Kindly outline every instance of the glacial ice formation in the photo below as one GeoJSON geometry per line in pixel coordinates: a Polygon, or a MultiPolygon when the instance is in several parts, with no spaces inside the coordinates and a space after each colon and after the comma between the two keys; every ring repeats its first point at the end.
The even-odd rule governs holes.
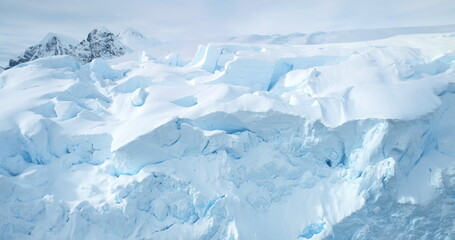
{"type": "Polygon", "coordinates": [[[256,44],[214,43],[201,47],[192,61],[185,65],[177,54],[165,59],[144,59],[118,63],[97,59],[83,65],[71,56],[52,56],[21,64],[0,73],[0,239],[391,239],[455,239],[455,122],[455,33],[437,34],[405,35],[365,42],[285,46],[256,44]]]}

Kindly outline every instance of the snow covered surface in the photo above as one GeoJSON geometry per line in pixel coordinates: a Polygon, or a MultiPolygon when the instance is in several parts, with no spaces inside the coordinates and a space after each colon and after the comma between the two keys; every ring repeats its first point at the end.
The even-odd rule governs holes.
{"type": "Polygon", "coordinates": [[[125,30],[121,33],[117,35],[118,40],[130,48],[134,51],[141,51],[143,50],[152,48],[161,45],[166,43],[158,39],[152,38],[145,36],[140,32],[137,30],[130,28],[125,30]]]}
{"type": "Polygon", "coordinates": [[[329,44],[297,45],[229,43],[212,43],[201,46],[188,64],[176,53],[164,58],[152,57],[146,52],[136,53],[109,61],[97,59],[83,65],[70,56],[52,56],[21,64],[0,74],[0,239],[451,239],[455,238],[455,52],[455,33],[402,35],[371,41],[329,44]]]}
{"type": "Polygon", "coordinates": [[[382,29],[368,29],[346,30],[342,30],[327,32],[323,32],[321,31],[307,34],[301,33],[297,33],[285,35],[278,34],[272,35],[248,35],[228,38],[229,42],[248,43],[276,44],[281,45],[286,44],[290,45],[334,43],[351,42],[365,41],[381,39],[398,35],[409,34],[436,33],[455,32],[455,25],[445,25],[443,26],[413,27],[384,28],[382,29]]]}

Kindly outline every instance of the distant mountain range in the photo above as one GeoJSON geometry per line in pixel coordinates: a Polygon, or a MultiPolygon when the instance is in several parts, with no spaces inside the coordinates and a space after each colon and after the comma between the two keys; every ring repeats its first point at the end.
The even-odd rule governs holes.
{"type": "Polygon", "coordinates": [[[334,43],[364,41],[376,40],[398,35],[429,33],[455,32],[455,25],[446,25],[444,26],[411,27],[376,29],[366,29],[325,32],[317,32],[309,34],[299,33],[289,34],[283,35],[279,34],[269,35],[250,35],[230,37],[216,37],[212,39],[206,39],[201,42],[196,41],[197,45],[178,42],[172,44],[166,43],[160,40],[146,37],[138,31],[133,29],[128,29],[116,35],[104,27],[100,27],[92,30],[85,39],[79,42],[69,37],[54,33],[48,33],[38,44],[28,47],[23,54],[9,61],[9,65],[5,69],[13,67],[21,63],[28,62],[39,58],[58,55],[68,55],[72,56],[81,63],[87,63],[96,58],[108,59],[121,56],[127,53],[144,50],[154,49],[154,53],[161,52],[169,54],[184,50],[181,48],[195,48],[200,44],[204,44],[208,42],[216,42],[250,44],[281,45],[304,45],[334,43]],[[159,50],[156,46],[162,46],[159,50]]]}
{"type": "Polygon", "coordinates": [[[115,35],[107,29],[103,27],[95,28],[88,34],[87,38],[79,42],[69,37],[54,33],[49,33],[37,44],[26,49],[22,55],[15,59],[10,59],[8,69],[21,63],[28,62],[43,57],[59,55],[69,55],[74,57],[79,61],[86,64],[95,58],[100,58],[107,59],[124,55],[125,53],[132,52],[130,48],[119,41],[115,35]]]}
{"type": "Polygon", "coordinates": [[[327,32],[320,31],[308,34],[304,33],[263,35],[248,35],[231,37],[225,40],[226,41],[234,43],[250,43],[259,44],[282,45],[303,45],[324,44],[333,43],[352,42],[376,40],[390,37],[398,35],[419,34],[455,32],[455,25],[444,25],[442,26],[432,26],[410,27],[406,27],[371,29],[343,30],[327,32]]]}

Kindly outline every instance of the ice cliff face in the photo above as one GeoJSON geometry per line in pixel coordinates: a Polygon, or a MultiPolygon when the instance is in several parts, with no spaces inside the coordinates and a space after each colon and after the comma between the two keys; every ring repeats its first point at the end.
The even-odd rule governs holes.
{"type": "Polygon", "coordinates": [[[406,35],[368,42],[302,46],[227,44],[209,44],[201,47],[190,64],[183,64],[176,55],[163,59],[153,59],[142,56],[140,60],[110,64],[99,57],[84,65],[69,56],[55,56],[35,60],[0,73],[0,239],[453,239],[455,208],[455,125],[455,33],[422,35],[406,35]]]}
{"type": "Polygon", "coordinates": [[[9,67],[15,66],[18,64],[28,62],[39,58],[51,56],[66,55],[73,56],[82,63],[87,63],[96,58],[110,59],[111,58],[121,56],[130,51],[128,47],[121,43],[112,32],[102,27],[93,30],[89,33],[86,39],[79,43],[71,38],[57,34],[49,33],[41,42],[36,45],[32,46],[25,50],[24,54],[15,59],[11,59],[9,63],[9,67]]]}

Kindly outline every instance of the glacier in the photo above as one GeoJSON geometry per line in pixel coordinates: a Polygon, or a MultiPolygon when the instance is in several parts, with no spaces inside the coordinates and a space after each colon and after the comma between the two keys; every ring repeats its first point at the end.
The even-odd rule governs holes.
{"type": "MultiPolygon", "coordinates": [[[[455,56],[455,33],[405,34],[357,41],[300,45],[254,42],[214,42],[200,46],[192,59],[186,59],[177,53],[161,57],[151,57],[148,52],[136,51],[116,59],[96,58],[85,63],[72,56],[49,56],[23,63],[0,73],[0,239],[455,239],[455,56]]],[[[127,34],[141,35],[129,29],[127,34]]],[[[159,48],[166,43],[156,43],[159,48]]]]}

